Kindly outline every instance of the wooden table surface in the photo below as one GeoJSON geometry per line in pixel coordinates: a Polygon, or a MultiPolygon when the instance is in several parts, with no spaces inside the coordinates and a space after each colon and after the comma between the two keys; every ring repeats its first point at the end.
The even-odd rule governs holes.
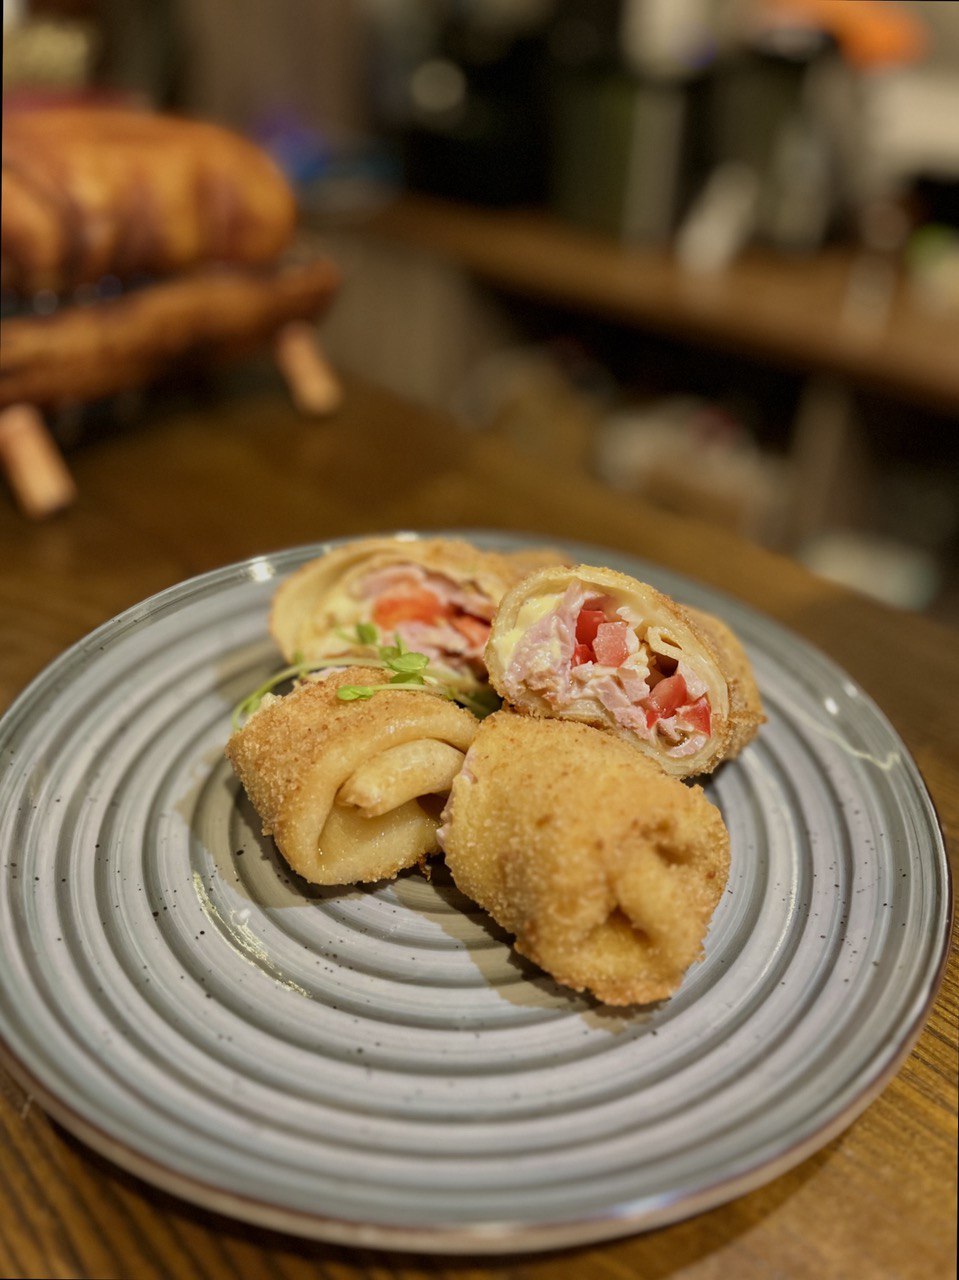
{"type": "MultiPolygon", "coordinates": [[[[339,535],[400,528],[496,527],[592,541],[651,559],[747,600],[829,651],[874,696],[906,740],[927,780],[953,848],[959,824],[959,635],[852,595],[728,534],[654,512],[580,479],[563,478],[489,440],[466,437],[449,424],[362,385],[350,384],[339,414],[321,423],[300,418],[270,389],[196,410],[161,413],[115,437],[89,442],[71,456],[81,494],[76,505],[49,523],[28,524],[0,491],[0,704],[4,705],[63,648],[117,611],[189,575],[251,555],[339,535]]],[[[956,1094],[956,951],[937,1004],[916,1047],[894,1080],[848,1131],[785,1176],[720,1208],[668,1228],[604,1245],[517,1258],[442,1258],[355,1251],[250,1228],[176,1200],[115,1168],[63,1131],[10,1076],[0,1073],[0,1273],[11,1276],[220,1278],[486,1277],[722,1280],[940,1278],[954,1275],[956,1094]]]]}

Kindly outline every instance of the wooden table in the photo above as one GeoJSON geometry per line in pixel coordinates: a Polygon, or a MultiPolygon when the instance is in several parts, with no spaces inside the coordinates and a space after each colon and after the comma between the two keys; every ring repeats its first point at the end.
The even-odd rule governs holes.
{"type": "MultiPolygon", "coordinates": [[[[80,490],[79,502],[52,522],[27,524],[0,493],[0,705],[67,645],[123,607],[190,575],[246,556],[337,535],[401,528],[495,527],[589,540],[649,558],[743,598],[828,650],[877,698],[916,756],[954,845],[959,824],[959,636],[818,581],[800,568],[722,532],[671,518],[513,455],[494,441],[465,437],[453,425],[352,382],[338,416],[319,424],[299,418],[274,391],[179,414],[162,414],[123,435],[83,446],[71,459],[80,490]]],[[[893,1082],[848,1131],[793,1171],[724,1207],[672,1227],[599,1247],[515,1259],[442,1259],[352,1251],[253,1229],[179,1202],[109,1165],[55,1125],[7,1074],[0,1072],[0,1274],[15,1276],[162,1278],[294,1277],[415,1277],[642,1278],[832,1280],[938,1280],[954,1274],[956,1091],[956,952],[938,1002],[919,1043],[893,1082]]]]}

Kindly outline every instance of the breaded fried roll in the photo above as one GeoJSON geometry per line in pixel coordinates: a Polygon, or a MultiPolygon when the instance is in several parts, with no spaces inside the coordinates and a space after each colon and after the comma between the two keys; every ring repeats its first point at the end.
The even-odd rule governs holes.
{"type": "Polygon", "coordinates": [[[271,836],[291,867],[307,880],[328,886],[389,879],[437,850],[438,813],[479,724],[470,713],[446,699],[423,690],[389,689],[387,673],[366,668],[345,668],[324,679],[306,679],[284,697],[267,696],[245,725],[232,735],[225,750],[261,820],[263,833],[271,836]],[[369,699],[340,700],[338,689],[356,685],[377,689],[369,699]]]}
{"type": "Polygon", "coordinates": [[[608,1005],[646,1004],[674,994],[689,966],[701,956],[708,924],[726,885],[729,865],[729,838],[721,816],[698,786],[687,786],[611,736],[587,725],[527,717],[503,710],[483,721],[452,788],[439,837],[456,886],[515,936],[515,949],[548,972],[558,983],[593,994],[608,1005]]]}
{"type": "Polygon", "coordinates": [[[358,624],[371,624],[389,642],[398,635],[409,649],[422,653],[466,684],[486,684],[483,651],[498,603],[507,589],[535,568],[561,562],[560,553],[546,549],[512,553],[483,551],[462,540],[383,536],[345,544],[302,566],[276,590],[269,624],[273,636],[288,662],[298,653],[309,661],[361,650],[350,640],[358,624]]]}
{"type": "Polygon", "coordinates": [[[577,721],[607,729],[654,760],[666,773],[686,777],[711,772],[721,761],[737,754],[753,737],[764,718],[758,690],[743,648],[724,624],[708,615],[688,610],[646,584],[607,568],[580,565],[574,568],[544,568],[531,574],[503,597],[484,653],[494,689],[518,712],[577,721]]]}

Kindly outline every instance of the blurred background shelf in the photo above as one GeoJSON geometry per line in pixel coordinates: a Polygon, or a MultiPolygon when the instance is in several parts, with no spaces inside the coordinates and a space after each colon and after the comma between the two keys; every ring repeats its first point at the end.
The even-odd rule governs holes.
{"type": "Polygon", "coordinates": [[[570,226],[549,212],[533,209],[489,209],[407,192],[354,225],[364,234],[440,255],[483,280],[510,291],[697,344],[710,345],[805,372],[828,372],[936,409],[959,412],[959,314],[938,315],[911,299],[908,285],[893,265],[849,245],[833,246],[810,255],[792,257],[752,248],[719,273],[695,273],[681,268],[674,255],[664,248],[624,247],[611,238],[570,226]]]}
{"type": "Polygon", "coordinates": [[[625,245],[611,236],[570,224],[548,209],[487,207],[405,191],[370,209],[312,215],[305,239],[331,253],[345,268],[347,287],[325,331],[333,358],[400,393],[452,411],[467,428],[509,436],[527,452],[593,475],[675,512],[704,517],[802,559],[820,572],[897,604],[959,616],[956,528],[959,500],[959,452],[954,424],[959,416],[959,312],[936,311],[918,295],[900,261],[858,245],[835,243],[803,255],[750,246],[719,272],[696,272],[682,266],[673,246],[625,245]]]}

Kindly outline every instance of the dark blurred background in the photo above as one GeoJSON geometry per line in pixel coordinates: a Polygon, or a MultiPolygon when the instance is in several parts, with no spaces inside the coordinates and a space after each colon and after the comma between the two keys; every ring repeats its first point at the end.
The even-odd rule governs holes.
{"type": "Polygon", "coordinates": [[[4,94],[9,100],[52,95],[135,102],[217,120],[253,137],[278,159],[298,191],[304,245],[328,251],[344,268],[347,280],[322,335],[332,361],[408,396],[452,413],[462,429],[505,434],[526,450],[672,509],[714,521],[797,557],[818,571],[893,603],[959,621],[959,2],[850,0],[216,0],[4,0],[4,94]]]}

